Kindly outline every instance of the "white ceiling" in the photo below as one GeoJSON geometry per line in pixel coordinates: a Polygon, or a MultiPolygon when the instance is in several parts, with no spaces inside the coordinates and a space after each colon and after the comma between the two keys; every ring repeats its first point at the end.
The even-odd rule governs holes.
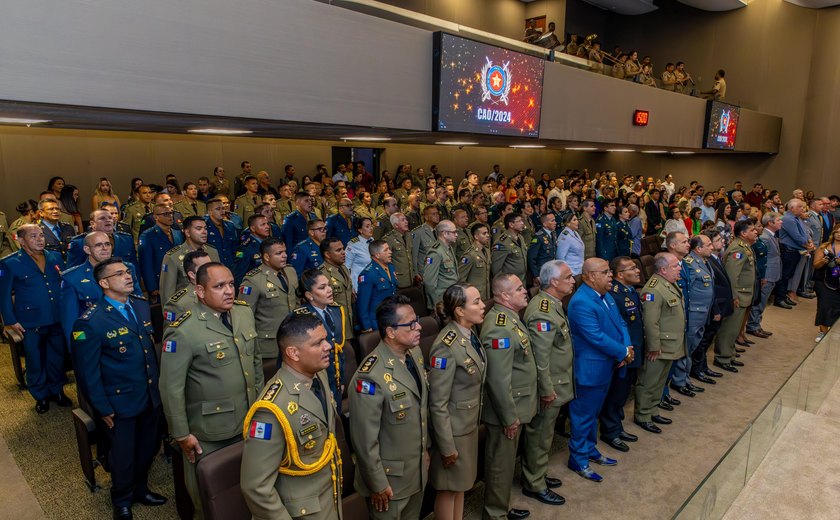
{"type": "MultiPolygon", "coordinates": [[[[654,0],[583,0],[586,2],[599,8],[623,15],[641,15],[657,10],[658,6],[654,4],[654,0]]],[[[706,11],[728,11],[746,7],[751,0],[677,0],[682,4],[706,11]]],[[[784,0],[790,3],[803,7],[817,9],[840,5],[840,0],[784,0]]]]}

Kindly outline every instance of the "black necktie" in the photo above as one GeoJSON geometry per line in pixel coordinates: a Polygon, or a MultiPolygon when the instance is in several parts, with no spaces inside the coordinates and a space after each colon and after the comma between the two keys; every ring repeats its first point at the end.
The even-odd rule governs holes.
{"type": "Polygon", "coordinates": [[[483,361],[485,360],[482,346],[480,342],[474,333],[470,337],[472,347],[473,347],[483,361]]]}
{"type": "Polygon", "coordinates": [[[197,206],[198,205],[194,202],[190,204],[192,205],[191,206],[195,215],[198,215],[197,206]]]}
{"type": "Polygon", "coordinates": [[[333,319],[330,315],[329,308],[325,308],[323,312],[326,326],[329,330],[330,336],[335,336],[335,323],[333,319]]]}
{"type": "Polygon", "coordinates": [[[323,391],[321,384],[317,376],[313,380],[311,386],[311,390],[318,399],[321,404],[324,413],[324,417],[328,419],[328,413],[325,399],[323,391]]]}
{"type": "Polygon", "coordinates": [[[417,390],[422,393],[421,388],[421,384],[419,374],[415,363],[413,358],[410,353],[406,353],[406,357],[405,362],[407,368],[414,379],[417,386],[417,390]]]}
{"type": "Polygon", "coordinates": [[[288,293],[289,290],[287,280],[286,282],[285,276],[282,269],[281,269],[277,274],[281,285],[284,291],[288,293]]]}
{"type": "Polygon", "coordinates": [[[139,323],[130,304],[126,303],[125,308],[127,319],[132,325],[139,323]]]}
{"type": "Polygon", "coordinates": [[[221,314],[221,321],[230,332],[233,333],[232,325],[230,319],[229,313],[225,312],[221,314]]]}

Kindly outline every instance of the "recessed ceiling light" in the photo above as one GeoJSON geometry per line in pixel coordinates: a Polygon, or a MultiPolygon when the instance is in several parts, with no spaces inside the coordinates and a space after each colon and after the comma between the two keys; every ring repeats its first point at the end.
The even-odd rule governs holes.
{"type": "Polygon", "coordinates": [[[228,135],[241,135],[252,134],[254,131],[246,130],[229,129],[217,128],[202,128],[198,129],[191,129],[187,131],[190,133],[205,134],[228,135]]]}
{"type": "Polygon", "coordinates": [[[598,148],[590,147],[568,147],[564,149],[566,150],[575,151],[598,151],[598,148]]]}
{"type": "Polygon", "coordinates": [[[642,153],[653,154],[664,154],[669,152],[665,150],[644,150],[640,152],[642,153]]]}
{"type": "Polygon", "coordinates": [[[52,122],[49,120],[45,120],[22,118],[0,117],[0,124],[20,124],[25,125],[42,124],[52,122]]]}
{"type": "Polygon", "coordinates": [[[478,142],[464,141],[442,141],[438,142],[435,142],[436,145],[444,145],[463,146],[467,146],[478,145],[479,143],[478,142]]]}
{"type": "Polygon", "coordinates": [[[339,138],[344,141],[370,141],[374,142],[385,141],[391,141],[391,137],[360,136],[347,136],[339,138]]]}
{"type": "Polygon", "coordinates": [[[695,153],[696,152],[686,151],[675,151],[670,153],[673,155],[691,155],[695,153]]]}
{"type": "Polygon", "coordinates": [[[635,150],[633,149],[609,149],[606,151],[611,152],[623,152],[621,153],[628,152],[635,152],[635,150]]]}
{"type": "Polygon", "coordinates": [[[545,145],[533,144],[525,144],[521,145],[510,145],[509,148],[526,149],[539,149],[547,147],[545,145]]]}

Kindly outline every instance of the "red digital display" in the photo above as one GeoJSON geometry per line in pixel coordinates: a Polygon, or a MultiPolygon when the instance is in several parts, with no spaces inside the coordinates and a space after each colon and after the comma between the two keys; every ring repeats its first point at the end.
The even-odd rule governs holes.
{"type": "Polygon", "coordinates": [[[649,122],[649,111],[643,110],[635,110],[633,120],[633,124],[636,126],[647,126],[649,122]]]}

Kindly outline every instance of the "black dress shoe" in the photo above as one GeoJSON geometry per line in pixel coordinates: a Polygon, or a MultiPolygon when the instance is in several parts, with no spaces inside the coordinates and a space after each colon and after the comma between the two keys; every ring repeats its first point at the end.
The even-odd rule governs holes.
{"type": "Polygon", "coordinates": [[[49,401],[47,399],[37,400],[35,407],[36,412],[39,414],[43,414],[48,412],[50,407],[49,405],[49,401]]]}
{"type": "Polygon", "coordinates": [[[744,363],[733,359],[730,364],[736,367],[743,367],[744,365],[744,363]]]}
{"type": "Polygon", "coordinates": [[[712,378],[707,375],[702,373],[697,373],[699,374],[692,374],[691,377],[697,380],[706,384],[712,384],[710,385],[716,384],[716,381],[712,378]]]}
{"type": "Polygon", "coordinates": [[[784,300],[785,303],[791,306],[795,306],[799,303],[795,301],[788,297],[787,296],[784,300]]]}
{"type": "MultiPolygon", "coordinates": [[[[743,347],[748,347],[749,345],[749,343],[743,341],[737,340],[736,339],[735,343],[743,347]]],[[[740,350],[739,351],[736,347],[736,351],[743,352],[745,352],[746,351],[742,349],[740,350]]]]}
{"type": "Polygon", "coordinates": [[[687,382],[686,385],[690,390],[696,393],[701,393],[705,391],[705,388],[694,385],[690,382],[687,382]]]}
{"type": "Polygon", "coordinates": [[[739,353],[735,353],[735,357],[734,355],[735,358],[740,358],[741,356],[741,354],[739,353]]]}
{"type": "Polygon", "coordinates": [[[131,520],[133,517],[130,507],[115,507],[113,510],[113,520],[131,520]]]}
{"type": "Polygon", "coordinates": [[[802,298],[811,299],[815,298],[815,293],[807,292],[797,292],[797,296],[802,298]]]}
{"type": "Polygon", "coordinates": [[[747,339],[749,338],[744,338],[744,343],[749,346],[754,345],[755,343],[754,341],[747,339]]]}
{"type": "Polygon", "coordinates": [[[159,494],[149,491],[145,494],[134,498],[133,502],[142,504],[148,506],[158,506],[163,505],[167,502],[167,498],[159,494]]]}
{"type": "Polygon", "coordinates": [[[769,336],[765,333],[759,329],[760,330],[747,330],[746,333],[747,334],[764,339],[768,338],[769,336]]]}
{"type": "Polygon", "coordinates": [[[549,477],[545,477],[545,481],[546,485],[549,489],[553,489],[558,488],[562,486],[562,482],[561,479],[549,477]]]}
{"type": "Polygon", "coordinates": [[[661,434],[662,430],[652,422],[644,422],[634,421],[637,426],[648,432],[656,434],[661,434]]]}
{"type": "Polygon", "coordinates": [[[594,471],[589,467],[583,469],[575,471],[577,474],[586,479],[594,482],[599,483],[603,481],[603,477],[594,471]]]}
{"type": "Polygon", "coordinates": [[[669,418],[663,417],[659,415],[655,415],[651,417],[651,418],[654,423],[666,425],[672,423],[672,420],[669,418]]]}
{"type": "Polygon", "coordinates": [[[676,391],[682,395],[689,397],[695,397],[696,394],[692,391],[686,386],[678,387],[672,384],[670,388],[676,391]]]}
{"type": "Polygon", "coordinates": [[[526,518],[530,516],[530,511],[522,509],[510,509],[507,514],[507,518],[510,520],[521,520],[526,518]]]}
{"type": "Polygon", "coordinates": [[[634,442],[638,441],[638,436],[629,433],[625,431],[623,431],[619,433],[619,439],[626,442],[634,442]]]}
{"type": "Polygon", "coordinates": [[[545,489],[539,492],[534,492],[523,489],[522,491],[525,496],[535,499],[545,504],[552,505],[562,505],[565,503],[565,499],[550,489],[545,489]]]}
{"type": "Polygon", "coordinates": [[[718,361],[714,361],[713,364],[717,367],[729,372],[736,373],[738,372],[738,369],[731,364],[727,363],[728,364],[719,363],[718,361]]]}
{"type": "Polygon", "coordinates": [[[736,353],[745,353],[747,349],[736,347],[735,350],[736,353]]]}
{"type": "Polygon", "coordinates": [[[663,398],[667,403],[673,406],[677,406],[681,404],[681,401],[669,395],[663,398]]]}
{"type": "Polygon", "coordinates": [[[793,307],[792,305],[788,303],[784,300],[776,300],[773,305],[784,309],[792,309],[793,307]]]}
{"type": "Polygon", "coordinates": [[[715,378],[719,378],[723,376],[723,374],[719,372],[717,372],[707,368],[705,371],[705,375],[715,378]]]}
{"type": "Polygon", "coordinates": [[[65,395],[63,391],[57,394],[53,395],[48,398],[51,401],[55,402],[58,406],[63,407],[71,407],[73,404],[71,400],[65,395]]]}
{"type": "Polygon", "coordinates": [[[629,447],[621,439],[617,437],[612,439],[608,439],[601,436],[601,440],[611,447],[619,451],[624,452],[629,452],[629,447]]]}
{"type": "Polygon", "coordinates": [[[657,405],[659,408],[668,411],[672,411],[674,410],[673,406],[663,399],[657,405]]]}

